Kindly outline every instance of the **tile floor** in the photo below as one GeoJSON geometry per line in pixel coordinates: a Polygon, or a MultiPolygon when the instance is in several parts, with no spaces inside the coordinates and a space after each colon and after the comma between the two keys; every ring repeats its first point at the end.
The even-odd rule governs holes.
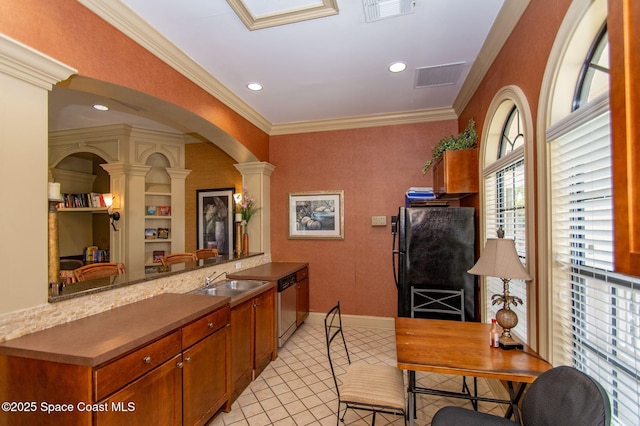
{"type": "MultiPolygon", "coordinates": [[[[304,323],[278,352],[278,359],[272,362],[250,385],[234,403],[229,413],[220,413],[209,422],[208,426],[320,425],[336,425],[337,397],[327,358],[323,326],[304,323]]],[[[357,361],[395,365],[395,339],[393,330],[344,326],[344,331],[352,362],[357,361]]],[[[472,406],[468,401],[434,396],[418,395],[417,405],[418,413],[415,424],[419,426],[430,425],[433,414],[441,407],[451,405],[472,406]]],[[[461,377],[435,374],[418,373],[418,385],[458,391],[461,385],[461,377]]],[[[371,423],[371,414],[349,410],[344,425],[367,425],[371,423]]],[[[376,425],[404,425],[403,419],[399,416],[377,414],[376,425]]],[[[480,411],[504,414],[503,406],[480,402],[480,411]]],[[[478,394],[493,396],[485,379],[478,379],[478,394]]]]}

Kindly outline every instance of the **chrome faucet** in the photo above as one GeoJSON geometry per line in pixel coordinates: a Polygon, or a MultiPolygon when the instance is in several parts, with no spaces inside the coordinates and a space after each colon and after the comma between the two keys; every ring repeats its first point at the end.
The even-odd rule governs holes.
{"type": "Polygon", "coordinates": [[[227,272],[222,272],[220,273],[214,277],[213,274],[205,278],[205,288],[209,288],[214,281],[218,278],[223,275],[226,277],[227,272]]]}

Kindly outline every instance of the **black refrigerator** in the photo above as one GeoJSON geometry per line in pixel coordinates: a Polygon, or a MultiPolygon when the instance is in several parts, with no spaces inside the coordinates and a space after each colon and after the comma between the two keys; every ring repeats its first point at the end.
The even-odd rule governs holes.
{"type": "Polygon", "coordinates": [[[465,297],[465,321],[476,321],[476,293],[475,276],[466,272],[475,264],[475,240],[474,209],[466,207],[457,208],[441,207],[416,207],[410,208],[400,207],[397,217],[392,217],[393,248],[393,258],[394,276],[398,293],[398,316],[410,317],[411,287],[437,289],[447,289],[458,290],[464,287],[465,297]]]}

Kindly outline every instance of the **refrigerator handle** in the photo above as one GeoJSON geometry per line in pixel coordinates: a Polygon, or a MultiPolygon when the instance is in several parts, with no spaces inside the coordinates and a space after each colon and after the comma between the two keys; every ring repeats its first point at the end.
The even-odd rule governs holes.
{"type": "Polygon", "coordinates": [[[393,236],[392,247],[392,263],[394,278],[395,285],[398,290],[399,288],[398,277],[396,263],[396,259],[399,255],[399,249],[396,249],[397,222],[397,216],[391,216],[391,228],[393,236]]]}

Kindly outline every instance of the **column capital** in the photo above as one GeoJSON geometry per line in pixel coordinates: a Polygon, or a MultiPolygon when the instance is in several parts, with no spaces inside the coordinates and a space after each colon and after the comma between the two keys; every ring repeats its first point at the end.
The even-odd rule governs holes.
{"type": "Polygon", "coordinates": [[[267,162],[249,162],[243,163],[234,164],[234,167],[243,175],[250,175],[259,174],[267,176],[271,175],[275,169],[275,166],[267,162]]]}

